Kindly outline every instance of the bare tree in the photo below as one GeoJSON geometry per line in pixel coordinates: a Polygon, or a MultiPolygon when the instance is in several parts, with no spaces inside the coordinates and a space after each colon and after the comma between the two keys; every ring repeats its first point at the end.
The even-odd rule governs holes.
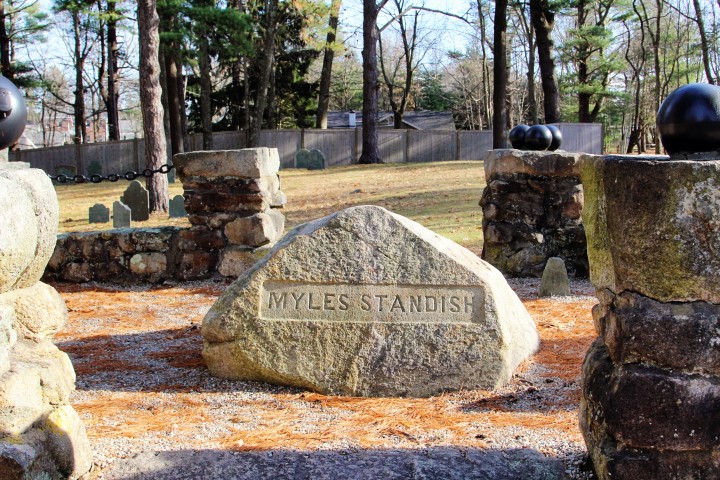
{"type": "Polygon", "coordinates": [[[363,0],[363,49],[362,53],[363,63],[363,151],[359,160],[359,164],[369,164],[382,163],[379,153],[378,138],[378,95],[380,86],[378,80],[377,57],[377,46],[379,35],[377,24],[378,15],[388,0],[382,0],[378,2],[374,0],[363,0]]]}
{"type": "Polygon", "coordinates": [[[273,65],[275,50],[275,39],[278,26],[278,0],[265,0],[264,19],[263,26],[264,30],[263,40],[260,57],[258,64],[259,75],[258,76],[258,85],[255,102],[254,115],[248,137],[248,145],[255,148],[258,144],[260,131],[262,126],[273,65]]]}
{"type": "Polygon", "coordinates": [[[560,95],[556,77],[554,43],[551,35],[554,25],[555,13],[548,0],[530,0],[530,10],[532,23],[536,34],[538,56],[544,100],[544,109],[545,123],[556,123],[560,121],[560,95]]]}
{"type": "MultiPolygon", "coordinates": [[[[159,19],[156,9],[156,0],[139,0],[137,10],[138,29],[140,42],[140,92],[142,108],[146,163],[148,169],[157,169],[166,163],[167,155],[165,134],[163,125],[162,92],[160,81],[159,46],[159,19]]],[[[147,186],[150,192],[150,213],[167,212],[169,203],[168,182],[166,175],[153,175],[147,179],[147,186]]]]}
{"type": "Polygon", "coordinates": [[[507,36],[507,10],[508,4],[507,0],[496,0],[495,5],[494,28],[494,58],[493,62],[494,74],[493,109],[493,149],[507,148],[507,139],[505,134],[505,130],[507,119],[507,48],[506,42],[507,36]]]}

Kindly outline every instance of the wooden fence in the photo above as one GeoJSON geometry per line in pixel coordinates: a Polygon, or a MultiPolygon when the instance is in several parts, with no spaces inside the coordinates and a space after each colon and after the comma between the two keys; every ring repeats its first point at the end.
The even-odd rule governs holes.
{"type": "MultiPolygon", "coordinates": [[[[145,168],[144,139],[62,146],[11,152],[10,160],[30,163],[33,168],[40,168],[52,175],[62,174],[71,175],[81,173],[86,175],[115,173],[120,174],[131,170],[140,171],[145,168]]],[[[455,160],[482,160],[492,147],[492,131],[453,131],[403,130],[381,129],[379,133],[380,157],[386,163],[444,161],[455,160]]],[[[260,135],[260,145],[278,148],[282,168],[293,168],[295,153],[302,148],[319,150],[324,153],[328,166],[356,164],[362,152],[362,129],[338,129],[324,130],[308,129],[304,130],[263,130],[260,135]]],[[[573,124],[564,123],[558,124],[563,134],[563,150],[600,154],[603,148],[603,132],[601,124],[573,124]]],[[[216,132],[213,136],[214,149],[218,150],[246,148],[246,136],[244,131],[216,132]]],[[[202,138],[199,133],[190,137],[191,150],[202,150],[202,138]]]]}

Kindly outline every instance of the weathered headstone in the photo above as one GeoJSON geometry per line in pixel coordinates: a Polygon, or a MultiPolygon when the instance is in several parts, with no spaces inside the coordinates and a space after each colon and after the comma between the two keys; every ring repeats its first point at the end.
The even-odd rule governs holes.
{"type": "Polygon", "coordinates": [[[538,297],[565,296],[570,295],[570,288],[568,276],[564,261],[558,257],[551,257],[547,262],[541,280],[540,287],[538,293],[538,297]]]}
{"type": "Polygon", "coordinates": [[[310,151],[306,168],[309,170],[318,170],[325,169],[326,165],[326,161],[323,154],[320,150],[314,149],[310,151]]]}
{"type": "Polygon", "coordinates": [[[188,215],[184,205],[185,201],[184,197],[181,195],[175,195],[169,202],[169,218],[180,218],[185,217],[188,215]]]}
{"type": "Polygon", "coordinates": [[[110,209],[102,204],[98,203],[89,208],[89,223],[106,223],[110,221],[110,209]]]}
{"type": "Polygon", "coordinates": [[[295,157],[295,168],[302,169],[307,169],[309,164],[310,158],[310,151],[306,149],[301,149],[296,152],[295,157]]]}
{"type": "Polygon", "coordinates": [[[129,207],[132,213],[132,221],[145,221],[149,219],[149,192],[139,181],[133,180],[120,198],[121,202],[129,207]]]}
{"type": "Polygon", "coordinates": [[[464,387],[497,388],[509,380],[516,366],[537,349],[539,340],[535,324],[501,274],[470,251],[408,219],[373,205],[350,208],[296,228],[275,245],[268,255],[236,281],[211,309],[203,321],[204,358],[212,374],[224,378],[269,382],[306,388],[326,393],[367,396],[427,396],[464,387]]]}
{"type": "Polygon", "coordinates": [[[87,172],[88,176],[97,175],[102,175],[102,165],[96,160],[92,160],[89,164],[87,168],[87,172]]]}
{"type": "Polygon", "coordinates": [[[119,201],[115,201],[113,204],[113,228],[121,228],[130,227],[132,217],[132,213],[130,208],[126,205],[119,201]]]}

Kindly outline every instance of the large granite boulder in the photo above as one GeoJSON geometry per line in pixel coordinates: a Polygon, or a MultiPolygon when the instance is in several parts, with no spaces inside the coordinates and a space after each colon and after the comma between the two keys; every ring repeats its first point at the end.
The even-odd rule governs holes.
{"type": "Polygon", "coordinates": [[[538,348],[539,339],[534,322],[499,272],[468,250],[410,220],[378,207],[361,205],[294,228],[260,261],[230,286],[206,315],[201,329],[205,342],[203,355],[212,374],[223,378],[258,381],[301,387],[325,393],[365,396],[426,396],[464,387],[497,388],[509,380],[516,366],[538,348]]]}

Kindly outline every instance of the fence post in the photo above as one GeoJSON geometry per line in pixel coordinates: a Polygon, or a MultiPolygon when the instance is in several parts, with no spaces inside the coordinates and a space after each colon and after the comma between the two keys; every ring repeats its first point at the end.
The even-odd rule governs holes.
{"type": "Polygon", "coordinates": [[[133,151],[134,171],[139,171],[140,169],[139,152],[139,141],[137,135],[133,140],[133,147],[134,145],[133,151]]]}

